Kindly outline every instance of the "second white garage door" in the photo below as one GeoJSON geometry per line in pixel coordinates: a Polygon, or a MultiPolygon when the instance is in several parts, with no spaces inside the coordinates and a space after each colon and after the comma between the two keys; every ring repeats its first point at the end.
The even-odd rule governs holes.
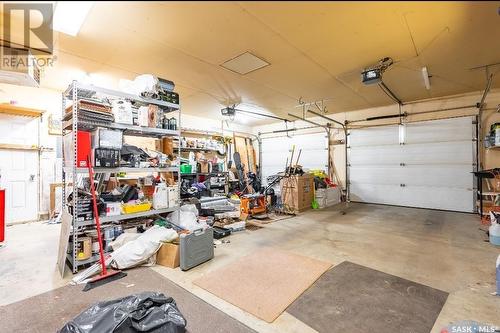
{"type": "Polygon", "coordinates": [[[412,123],[401,126],[386,126],[351,130],[348,141],[348,150],[350,193],[351,201],[468,212],[474,212],[474,179],[473,175],[475,156],[475,116],[459,118],[412,123]]]}
{"type": "Polygon", "coordinates": [[[295,163],[298,156],[299,150],[302,150],[299,163],[306,169],[315,169],[326,170],[328,166],[328,141],[325,133],[295,135],[291,137],[262,138],[262,178],[265,184],[268,176],[284,171],[287,158],[291,156],[291,149],[295,144],[295,154],[292,162],[295,163]]]}

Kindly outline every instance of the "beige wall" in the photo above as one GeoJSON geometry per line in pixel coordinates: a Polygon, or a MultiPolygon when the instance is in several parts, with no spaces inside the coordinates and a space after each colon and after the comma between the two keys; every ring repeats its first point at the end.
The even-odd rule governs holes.
{"type": "MultiPolygon", "coordinates": [[[[445,118],[478,114],[478,109],[474,107],[447,111],[419,114],[417,113],[435,110],[439,110],[474,105],[480,101],[482,93],[476,92],[432,100],[421,101],[403,106],[402,111],[408,114],[404,121],[414,121],[431,120],[445,118]]],[[[368,117],[396,114],[399,112],[397,104],[388,106],[366,109],[344,113],[333,114],[328,116],[343,123],[346,120],[350,121],[364,119],[368,117]]],[[[500,90],[492,91],[488,95],[485,102],[486,104],[482,117],[482,132],[479,137],[481,147],[483,146],[482,140],[488,131],[492,123],[500,122],[500,114],[495,111],[500,102],[500,90]]],[[[332,153],[334,162],[343,186],[345,185],[345,152],[343,146],[332,146],[333,150],[332,153]]],[[[481,160],[483,168],[487,169],[496,167],[500,167],[500,150],[488,150],[481,148],[481,160]]],[[[252,128],[255,133],[284,129],[283,123],[276,123],[252,128]]],[[[391,124],[397,123],[398,119],[390,119],[375,121],[354,123],[350,126],[376,125],[391,124]]],[[[343,131],[334,131],[334,139],[344,139],[343,131]]],[[[307,127],[312,125],[302,121],[297,121],[294,126],[299,127],[307,127]]],[[[327,122],[317,117],[309,117],[307,118],[319,123],[325,124],[327,122]]],[[[315,131],[318,132],[318,128],[313,130],[299,132],[304,133],[315,131]]],[[[292,112],[298,115],[300,110],[292,110],[292,112]]],[[[263,164],[265,168],[265,160],[263,164]]]]}

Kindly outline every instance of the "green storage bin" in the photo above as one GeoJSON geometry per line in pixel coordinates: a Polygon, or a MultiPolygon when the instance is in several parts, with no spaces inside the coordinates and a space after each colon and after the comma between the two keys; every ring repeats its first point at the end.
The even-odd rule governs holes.
{"type": "Polygon", "coordinates": [[[192,173],[192,166],[188,164],[184,164],[180,165],[180,172],[185,174],[190,173],[192,173]]]}

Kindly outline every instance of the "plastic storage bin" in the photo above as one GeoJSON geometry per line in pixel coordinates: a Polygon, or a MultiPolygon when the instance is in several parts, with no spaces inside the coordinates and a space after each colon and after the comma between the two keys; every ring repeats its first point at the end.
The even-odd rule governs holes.
{"type": "Polygon", "coordinates": [[[130,214],[151,210],[152,204],[148,202],[147,203],[135,204],[131,204],[127,203],[122,205],[122,209],[124,214],[130,214]]]}
{"type": "Polygon", "coordinates": [[[183,164],[181,165],[180,166],[180,172],[183,173],[192,173],[192,166],[188,164],[183,164]]]}

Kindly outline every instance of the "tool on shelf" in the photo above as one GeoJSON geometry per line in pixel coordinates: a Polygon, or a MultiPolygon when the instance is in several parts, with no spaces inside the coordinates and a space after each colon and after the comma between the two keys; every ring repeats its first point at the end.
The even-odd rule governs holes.
{"type": "Polygon", "coordinates": [[[99,246],[99,253],[101,268],[101,273],[89,281],[84,288],[83,291],[87,291],[104,284],[125,277],[127,274],[121,271],[113,270],[107,270],[105,261],[103,245],[102,240],[101,228],[98,209],[97,206],[97,199],[94,182],[94,173],[89,151],[88,162],[88,168],[90,183],[91,194],[93,205],[93,210],[96,227],[99,246]]]}

